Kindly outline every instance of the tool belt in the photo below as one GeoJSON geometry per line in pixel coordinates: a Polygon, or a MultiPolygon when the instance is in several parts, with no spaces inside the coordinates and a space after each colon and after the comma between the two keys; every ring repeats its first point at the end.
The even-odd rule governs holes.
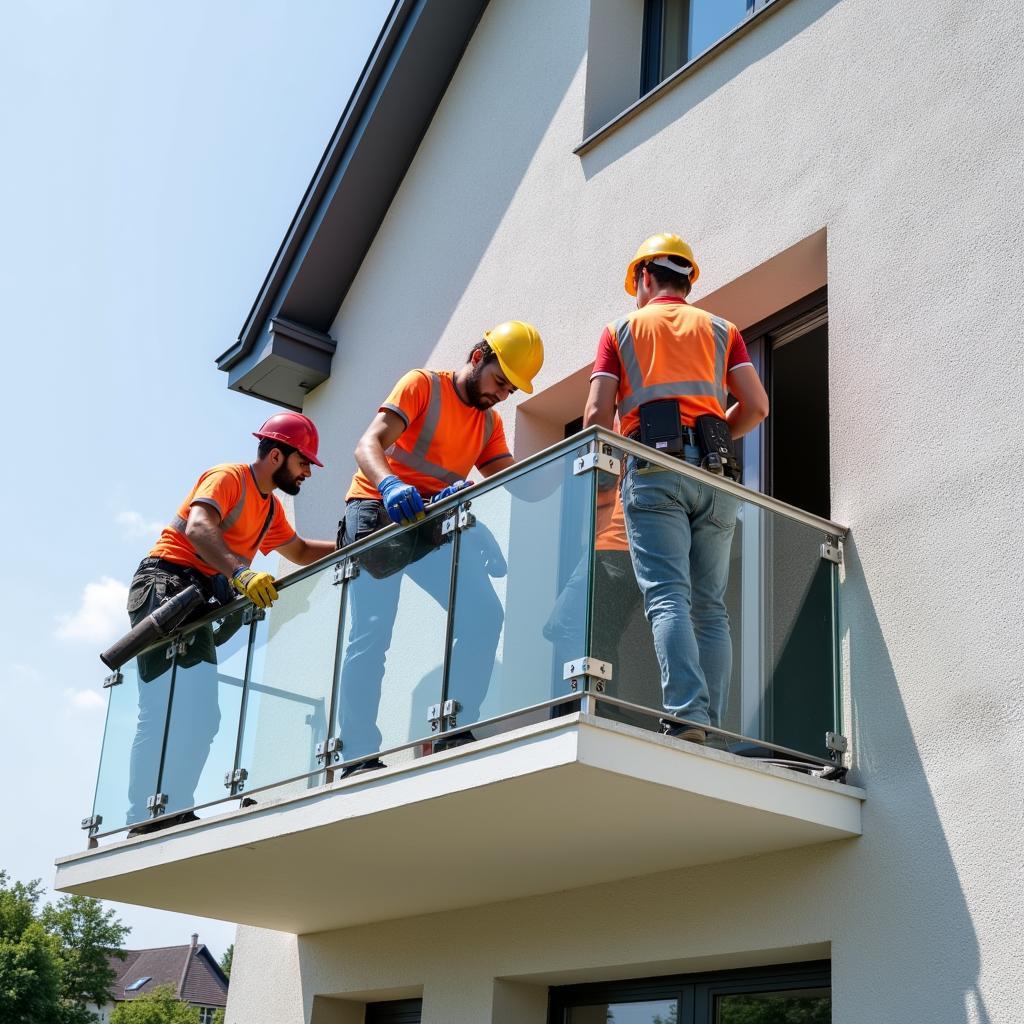
{"type": "Polygon", "coordinates": [[[708,414],[697,417],[692,427],[682,423],[678,403],[675,399],[665,399],[640,405],[640,428],[628,436],[656,450],[688,462],[710,472],[740,482],[742,467],[726,421],[720,417],[708,414]]]}

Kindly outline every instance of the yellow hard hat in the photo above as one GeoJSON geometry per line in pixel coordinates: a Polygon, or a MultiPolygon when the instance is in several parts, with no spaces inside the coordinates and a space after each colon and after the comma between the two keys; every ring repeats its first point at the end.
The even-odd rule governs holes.
{"type": "Polygon", "coordinates": [[[544,358],[543,342],[537,329],[532,325],[522,321],[512,320],[501,323],[483,335],[497,357],[503,373],[515,387],[527,393],[533,393],[532,380],[541,368],[544,358]]]}
{"type": "Polygon", "coordinates": [[[691,286],[699,276],[699,267],[694,259],[692,250],[688,243],[676,234],[664,233],[649,237],[641,244],[627,269],[625,280],[625,289],[630,296],[636,296],[635,270],[638,264],[652,260],[660,256],[675,256],[686,260],[692,265],[693,271],[690,280],[691,286]]]}

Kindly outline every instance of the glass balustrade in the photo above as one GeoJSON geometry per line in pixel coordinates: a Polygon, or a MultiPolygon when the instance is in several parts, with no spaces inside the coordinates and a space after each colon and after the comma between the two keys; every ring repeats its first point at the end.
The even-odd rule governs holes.
{"type": "Polygon", "coordinates": [[[336,582],[333,565],[302,577],[280,591],[279,599],[255,621],[249,670],[245,683],[238,757],[232,775],[237,774],[236,793],[244,792],[291,780],[274,791],[274,797],[305,790],[323,782],[316,753],[317,744],[326,738],[333,686],[336,644],[342,589],[336,582]]]}
{"type": "MultiPolygon", "coordinates": [[[[458,701],[457,727],[466,731],[475,723],[544,702],[567,692],[563,665],[585,655],[593,507],[594,473],[573,474],[573,459],[562,456],[544,461],[494,484],[483,484],[466,492],[463,527],[459,530],[451,652],[445,697],[458,701]]],[[[455,733],[456,742],[487,733],[477,731],[455,733]]]]}
{"type": "MultiPolygon", "coordinates": [[[[203,621],[126,664],[112,679],[90,834],[108,834],[164,815],[167,822],[191,811],[219,813],[223,799],[253,803],[301,792],[387,765],[392,767],[502,731],[579,710],[581,692],[589,690],[585,711],[656,731],[664,712],[662,674],[631,557],[620,487],[627,460],[650,452],[607,432],[591,429],[444,502],[416,525],[387,529],[279,582],[280,597],[265,614],[237,601],[220,620],[203,621]]],[[[650,456],[647,473],[661,473],[684,502],[700,492],[715,541],[727,554],[713,560],[696,542],[687,563],[695,633],[706,653],[710,636],[721,729],[708,743],[748,756],[792,758],[776,746],[824,760],[826,731],[836,730],[838,565],[830,558],[842,528],[661,456],[650,456]],[[712,586],[712,562],[728,568],[712,586]]]]}
{"type": "MultiPolygon", "coordinates": [[[[441,514],[440,510],[405,530],[394,530],[352,546],[344,602],[343,640],[339,650],[339,671],[332,736],[340,748],[334,760],[343,762],[342,775],[380,766],[379,752],[431,736],[430,709],[439,703],[443,689],[455,532],[444,524],[455,513],[441,514]]],[[[421,747],[388,756],[388,766],[421,754],[421,747]]]]}

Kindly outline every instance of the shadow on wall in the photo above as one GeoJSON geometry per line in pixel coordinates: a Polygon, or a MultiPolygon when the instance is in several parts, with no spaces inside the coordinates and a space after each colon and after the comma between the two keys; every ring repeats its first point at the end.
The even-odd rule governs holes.
{"type": "Polygon", "coordinates": [[[847,876],[871,879],[849,911],[862,920],[838,926],[833,943],[833,985],[838,1005],[856,1006],[858,1020],[910,1019],[989,1024],[991,1020],[979,990],[981,955],[971,916],[905,708],[881,627],[875,614],[864,569],[852,536],[844,545],[846,576],[841,614],[849,645],[854,763],[850,781],[868,786],[868,798],[863,807],[864,841],[841,845],[849,862],[847,876]],[[892,980],[899,973],[903,999],[894,1016],[892,980]],[[844,942],[859,942],[859,949],[843,949],[844,942]],[[870,934],[869,946],[859,940],[870,934]]]}
{"type": "MultiPolygon", "coordinates": [[[[580,157],[584,174],[588,180],[641,144],[647,142],[740,75],[797,36],[839,3],[841,0],[791,0],[778,10],[763,16],[747,32],[683,76],[647,107],[580,157]]],[[[779,120],[780,138],[788,134],[784,109],[778,106],[773,113],[779,120]]]]}
{"type": "MultiPolygon", "coordinates": [[[[543,0],[519,0],[514,4],[490,4],[349,293],[333,332],[339,340],[330,382],[311,393],[304,409],[317,423],[327,448],[324,459],[327,466],[349,467],[356,438],[402,372],[426,365],[463,297],[584,57],[587,24],[573,4],[551,4],[543,0]]],[[[523,316],[529,294],[528,267],[522,259],[502,272],[493,318],[523,316]]],[[[480,338],[469,334],[460,346],[459,360],[480,338]]],[[[494,324],[480,323],[480,334],[494,324]]]]}

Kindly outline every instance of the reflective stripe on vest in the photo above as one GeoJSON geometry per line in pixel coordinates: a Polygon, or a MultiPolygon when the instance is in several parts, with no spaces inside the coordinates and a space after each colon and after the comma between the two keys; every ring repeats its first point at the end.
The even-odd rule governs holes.
{"type": "MultiPolygon", "coordinates": [[[[435,372],[428,372],[430,390],[427,408],[419,434],[411,452],[393,445],[385,452],[389,459],[401,465],[449,484],[454,483],[462,479],[459,475],[429,461],[426,456],[437,430],[440,419],[442,398],[440,377],[435,372]]],[[[493,416],[489,414],[487,438],[494,429],[493,416]]]]}
{"type": "MultiPolygon", "coordinates": [[[[220,528],[222,532],[227,531],[237,522],[243,512],[247,494],[247,474],[243,473],[241,479],[241,495],[238,501],[221,521],[220,528]]],[[[187,522],[176,514],[170,524],[171,529],[184,535],[187,522]]]]}
{"type": "Polygon", "coordinates": [[[715,397],[720,403],[722,410],[726,410],[727,394],[723,385],[728,347],[729,326],[726,321],[716,316],[710,316],[715,344],[715,382],[701,380],[662,382],[645,386],[643,375],[636,356],[635,343],[629,317],[625,316],[613,324],[616,334],[620,359],[631,393],[623,399],[619,407],[619,414],[623,417],[644,403],[660,399],[698,395],[715,397]]]}

